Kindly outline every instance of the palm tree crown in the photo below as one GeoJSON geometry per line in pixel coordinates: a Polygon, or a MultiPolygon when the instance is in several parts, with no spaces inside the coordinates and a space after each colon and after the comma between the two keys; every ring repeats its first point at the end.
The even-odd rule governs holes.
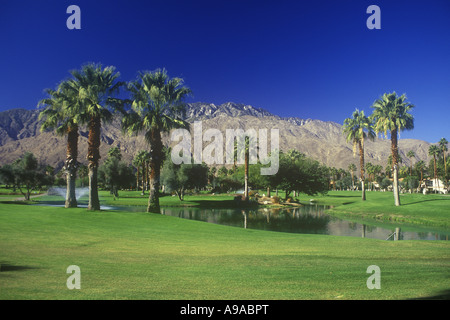
{"type": "Polygon", "coordinates": [[[394,91],[393,93],[385,94],[379,99],[375,101],[372,107],[374,110],[372,116],[374,123],[374,128],[376,133],[383,133],[387,137],[388,132],[392,134],[405,130],[412,130],[414,127],[414,119],[413,115],[409,113],[415,106],[406,101],[407,98],[405,94],[398,96],[394,91]]]}

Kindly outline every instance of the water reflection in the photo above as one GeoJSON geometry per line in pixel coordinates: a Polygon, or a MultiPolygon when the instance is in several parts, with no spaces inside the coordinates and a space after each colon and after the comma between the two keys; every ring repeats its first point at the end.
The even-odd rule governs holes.
{"type": "MultiPolygon", "coordinates": [[[[450,231],[441,231],[437,232],[429,229],[402,230],[399,226],[383,226],[383,227],[353,222],[344,220],[328,215],[325,211],[329,207],[321,205],[313,204],[299,207],[289,208],[236,209],[210,209],[187,207],[164,207],[160,210],[162,214],[188,219],[198,220],[207,222],[250,229],[309,234],[321,234],[343,236],[349,236],[380,239],[389,241],[406,240],[448,240],[450,231]]],[[[147,207],[102,207],[102,209],[113,210],[145,212],[147,207]]],[[[43,203],[39,205],[64,205],[52,203],[43,203]]]]}
{"type": "Polygon", "coordinates": [[[381,239],[390,241],[405,240],[448,240],[448,233],[437,233],[426,230],[408,231],[404,231],[399,227],[381,227],[342,220],[328,215],[325,211],[329,207],[318,205],[309,205],[301,207],[287,208],[239,209],[211,209],[189,208],[162,208],[162,214],[184,218],[231,226],[253,229],[297,233],[334,235],[381,239]]]}

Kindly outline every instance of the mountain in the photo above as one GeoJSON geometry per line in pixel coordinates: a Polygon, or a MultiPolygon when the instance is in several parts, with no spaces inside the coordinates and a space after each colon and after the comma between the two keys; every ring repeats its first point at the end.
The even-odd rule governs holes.
{"type": "MultiPolygon", "coordinates": [[[[233,129],[240,128],[245,130],[252,129],[279,129],[280,149],[284,151],[291,149],[296,149],[328,166],[347,169],[349,163],[355,163],[359,167],[359,156],[353,157],[352,145],[347,143],[342,133],[342,125],[332,122],[292,117],[280,117],[260,108],[230,102],[219,105],[198,102],[188,104],[186,108],[186,120],[191,123],[201,120],[203,132],[209,128],[219,129],[225,138],[226,129],[233,129]]],[[[39,110],[12,109],[0,113],[0,165],[14,161],[27,151],[33,152],[42,163],[49,164],[58,169],[62,167],[65,158],[66,146],[66,138],[57,136],[51,132],[40,132],[39,110]]],[[[104,160],[108,151],[112,147],[118,147],[122,150],[123,159],[130,163],[139,150],[149,149],[142,134],[136,137],[123,136],[120,126],[120,119],[116,119],[110,124],[104,125],[102,129],[100,152],[104,160]]],[[[390,151],[390,140],[378,138],[373,142],[367,141],[365,145],[365,161],[382,165],[385,169],[390,151]]],[[[405,156],[409,150],[413,150],[416,155],[412,162],[423,160],[427,163],[430,159],[428,155],[428,150],[430,143],[420,140],[406,139],[399,139],[399,148],[403,163],[409,165],[410,159],[405,156]]],[[[87,129],[83,128],[80,133],[79,144],[79,161],[86,164],[85,156],[87,152],[87,129]]],[[[166,146],[173,146],[179,142],[172,142],[169,135],[164,135],[163,140],[166,146]]],[[[206,146],[210,142],[206,142],[202,145],[206,146]]]]}

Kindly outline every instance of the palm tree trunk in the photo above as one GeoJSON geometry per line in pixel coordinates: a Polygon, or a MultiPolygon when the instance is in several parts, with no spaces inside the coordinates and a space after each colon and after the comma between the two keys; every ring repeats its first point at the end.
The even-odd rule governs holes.
{"type": "Polygon", "coordinates": [[[145,195],[146,185],[147,178],[148,176],[145,170],[145,161],[143,161],[142,164],[142,193],[140,194],[145,195]]]}
{"type": "Polygon", "coordinates": [[[401,205],[399,195],[398,173],[398,151],[397,130],[395,129],[391,131],[391,147],[393,163],[393,171],[394,175],[393,188],[394,198],[395,202],[395,206],[399,206],[401,205]]]}
{"type": "Polygon", "coordinates": [[[434,181],[433,186],[436,194],[437,192],[437,190],[434,184],[435,182],[439,189],[439,186],[437,178],[437,170],[436,155],[432,155],[434,156],[434,181]]]}
{"type": "Polygon", "coordinates": [[[444,180],[447,181],[447,165],[445,152],[445,148],[443,148],[443,152],[444,166],[444,180]]]}
{"type": "Polygon", "coordinates": [[[99,117],[92,117],[89,123],[88,146],[88,154],[87,158],[89,163],[88,165],[89,171],[89,199],[88,210],[100,210],[100,204],[98,194],[98,164],[100,157],[99,149],[100,147],[100,141],[101,121],[99,117]]]}
{"type": "Polygon", "coordinates": [[[98,166],[93,166],[89,165],[89,199],[88,210],[100,210],[100,206],[98,194],[98,166]]]}
{"type": "Polygon", "coordinates": [[[151,149],[150,172],[150,186],[149,199],[148,203],[147,212],[156,213],[160,213],[159,197],[160,177],[160,173],[162,161],[162,144],[161,137],[160,133],[158,129],[151,129],[151,149]]]}
{"type": "Polygon", "coordinates": [[[358,142],[359,146],[360,162],[360,168],[362,191],[362,200],[364,201],[366,200],[365,191],[365,180],[364,173],[365,175],[364,168],[364,149],[363,149],[361,141],[358,142]]]}
{"type": "Polygon", "coordinates": [[[245,152],[245,168],[244,187],[244,196],[247,201],[249,194],[248,178],[249,180],[249,152],[248,147],[245,152]]]}
{"type": "Polygon", "coordinates": [[[77,202],[75,188],[76,175],[78,166],[77,158],[78,150],[78,127],[76,126],[68,129],[67,132],[67,147],[66,160],[64,170],[66,174],[67,186],[65,206],[66,208],[77,207],[77,202]]]}
{"type": "Polygon", "coordinates": [[[138,164],[137,168],[137,172],[136,185],[136,190],[139,191],[139,181],[140,171],[140,167],[138,164]]]}

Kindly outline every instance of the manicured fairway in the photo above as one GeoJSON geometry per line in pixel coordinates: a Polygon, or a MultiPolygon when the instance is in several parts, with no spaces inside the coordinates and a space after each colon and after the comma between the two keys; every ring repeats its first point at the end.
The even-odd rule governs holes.
{"type": "Polygon", "coordinates": [[[0,203],[0,299],[299,299],[404,299],[434,296],[450,288],[450,245],[448,241],[389,241],[344,237],[292,234],[236,228],[154,214],[109,211],[89,212],[84,209],[69,209],[0,203]],[[65,272],[69,265],[78,265],[81,271],[81,290],[69,290],[65,283],[70,275],[65,272]],[[371,264],[381,268],[381,289],[368,290],[366,283],[369,275],[365,272],[371,264]]]}
{"type": "Polygon", "coordinates": [[[393,196],[391,192],[366,192],[367,201],[361,201],[360,192],[342,191],[332,191],[328,195],[316,198],[322,203],[329,203],[336,206],[328,213],[342,216],[398,222],[419,225],[424,225],[440,227],[450,229],[450,195],[430,194],[425,195],[421,194],[401,194],[400,197],[402,205],[398,207],[395,206],[393,196]]]}

